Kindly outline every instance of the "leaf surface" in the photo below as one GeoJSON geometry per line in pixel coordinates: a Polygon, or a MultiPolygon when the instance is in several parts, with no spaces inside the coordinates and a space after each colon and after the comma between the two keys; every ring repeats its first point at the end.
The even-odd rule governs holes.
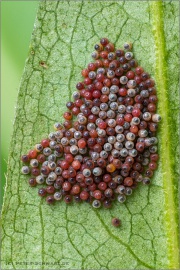
{"type": "Polygon", "coordinates": [[[178,122],[179,99],[178,94],[178,1],[77,1],[44,1],[40,3],[28,57],[22,79],[19,94],[9,159],[7,183],[2,214],[2,269],[173,269],[179,269],[178,244],[178,184],[179,168],[178,135],[179,131],[178,122]],[[26,179],[20,172],[21,167],[20,156],[25,153],[52,130],[53,123],[62,119],[62,114],[66,109],[65,103],[69,100],[77,82],[81,80],[80,72],[91,60],[90,56],[94,45],[102,37],[108,37],[118,47],[122,47],[125,41],[130,40],[133,44],[135,56],[138,61],[155,79],[158,91],[159,105],[158,109],[163,118],[159,134],[159,152],[161,156],[158,169],[150,186],[140,186],[123,206],[117,202],[111,210],[99,209],[95,210],[88,204],[67,206],[62,202],[51,207],[37,196],[37,188],[29,188],[26,179]],[[111,226],[111,219],[115,216],[121,218],[122,226],[118,229],[111,226]],[[45,62],[45,67],[41,66],[40,62],[45,62]]]}

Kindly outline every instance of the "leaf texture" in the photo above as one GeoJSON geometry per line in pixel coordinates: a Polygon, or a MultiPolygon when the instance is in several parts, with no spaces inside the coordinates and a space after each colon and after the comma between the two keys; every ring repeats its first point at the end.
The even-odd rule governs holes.
{"type": "Polygon", "coordinates": [[[42,1],[39,6],[29,52],[20,87],[17,107],[8,165],[8,174],[2,214],[2,269],[173,269],[179,269],[178,240],[178,196],[179,156],[178,147],[179,139],[178,112],[179,108],[178,79],[178,47],[179,43],[178,30],[178,2],[172,1],[42,1]],[[52,130],[53,123],[62,119],[62,114],[66,109],[65,103],[69,100],[77,82],[81,80],[80,72],[91,60],[90,56],[94,45],[102,37],[107,37],[118,47],[122,47],[125,41],[133,42],[135,56],[138,61],[155,79],[158,92],[159,106],[158,110],[163,119],[161,125],[159,135],[159,152],[161,156],[158,169],[150,186],[140,186],[123,206],[117,202],[111,210],[101,209],[96,210],[86,203],[68,206],[63,202],[50,206],[37,196],[37,188],[28,188],[27,178],[20,174],[21,165],[20,158],[21,154],[25,153],[52,130]],[[111,219],[115,216],[120,217],[123,225],[118,229],[111,226],[111,219]],[[45,62],[44,66],[39,64],[45,62]]]}

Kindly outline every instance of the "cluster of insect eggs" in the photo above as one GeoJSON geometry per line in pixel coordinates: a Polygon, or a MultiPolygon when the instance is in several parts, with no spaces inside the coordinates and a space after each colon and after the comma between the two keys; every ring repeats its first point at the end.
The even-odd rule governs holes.
{"type": "MultiPolygon", "coordinates": [[[[98,208],[102,205],[106,208],[110,208],[114,200],[123,203],[136,187],[139,182],[149,184],[154,171],[157,167],[158,156],[157,151],[157,141],[156,134],[158,123],[161,119],[160,115],[156,114],[156,106],[157,100],[155,83],[133,57],[132,48],[132,44],[128,43],[124,44],[124,49],[119,49],[115,50],[114,45],[106,38],[102,38],[99,44],[95,44],[95,52],[92,53],[93,62],[88,64],[87,68],[81,71],[84,80],[76,85],[77,91],[73,93],[73,101],[69,101],[66,105],[69,110],[63,114],[65,120],[63,124],[59,123],[54,123],[55,132],[50,133],[47,139],[44,139],[25,155],[20,158],[25,164],[22,168],[22,174],[31,174],[29,181],[30,186],[46,184],[46,187],[41,187],[38,192],[39,196],[46,197],[47,203],[51,204],[62,199],[69,204],[74,199],[75,202],[85,201],[91,203],[93,207],[98,208]]],[[[117,219],[114,223],[118,226],[117,219]]]]}

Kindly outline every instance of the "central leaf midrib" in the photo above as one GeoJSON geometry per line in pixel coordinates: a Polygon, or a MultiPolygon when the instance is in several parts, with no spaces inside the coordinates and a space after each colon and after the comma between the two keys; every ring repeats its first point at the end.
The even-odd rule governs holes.
{"type": "Polygon", "coordinates": [[[172,153],[170,147],[171,136],[170,129],[170,119],[168,116],[169,109],[168,88],[167,82],[168,76],[167,70],[168,70],[166,59],[167,52],[166,51],[164,29],[163,5],[162,1],[152,1],[150,8],[153,20],[153,31],[156,49],[156,75],[158,88],[159,100],[159,110],[162,117],[161,136],[160,143],[161,141],[160,152],[163,175],[163,186],[165,199],[165,203],[167,211],[165,213],[166,232],[167,236],[167,242],[169,262],[169,269],[179,269],[179,254],[178,235],[176,219],[176,210],[174,198],[175,198],[173,187],[173,168],[171,160],[172,153]]]}

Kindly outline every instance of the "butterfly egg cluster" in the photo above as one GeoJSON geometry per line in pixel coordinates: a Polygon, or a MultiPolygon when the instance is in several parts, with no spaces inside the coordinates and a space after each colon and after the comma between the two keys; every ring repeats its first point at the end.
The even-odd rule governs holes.
{"type": "Polygon", "coordinates": [[[121,203],[125,202],[127,196],[131,195],[138,183],[149,184],[154,171],[157,167],[158,156],[157,151],[157,141],[156,132],[158,127],[158,123],[161,119],[160,115],[156,114],[156,104],[158,100],[156,94],[155,82],[143,68],[139,66],[133,55],[132,48],[132,44],[128,43],[124,44],[124,49],[115,49],[114,45],[106,38],[102,38],[99,44],[94,45],[95,51],[91,54],[94,61],[88,64],[87,68],[82,70],[83,81],[76,84],[77,91],[73,93],[72,101],[67,102],[68,111],[63,114],[65,120],[64,123],[55,123],[54,127],[55,131],[49,134],[48,138],[44,139],[25,155],[21,157],[22,162],[25,163],[21,170],[23,174],[30,174],[29,184],[33,187],[37,185],[42,185],[38,192],[39,196],[46,197],[47,203],[51,204],[56,201],[63,200],[67,203],[85,201],[91,203],[93,207],[98,208],[102,206],[106,208],[111,208],[114,199],[121,203]]]}

